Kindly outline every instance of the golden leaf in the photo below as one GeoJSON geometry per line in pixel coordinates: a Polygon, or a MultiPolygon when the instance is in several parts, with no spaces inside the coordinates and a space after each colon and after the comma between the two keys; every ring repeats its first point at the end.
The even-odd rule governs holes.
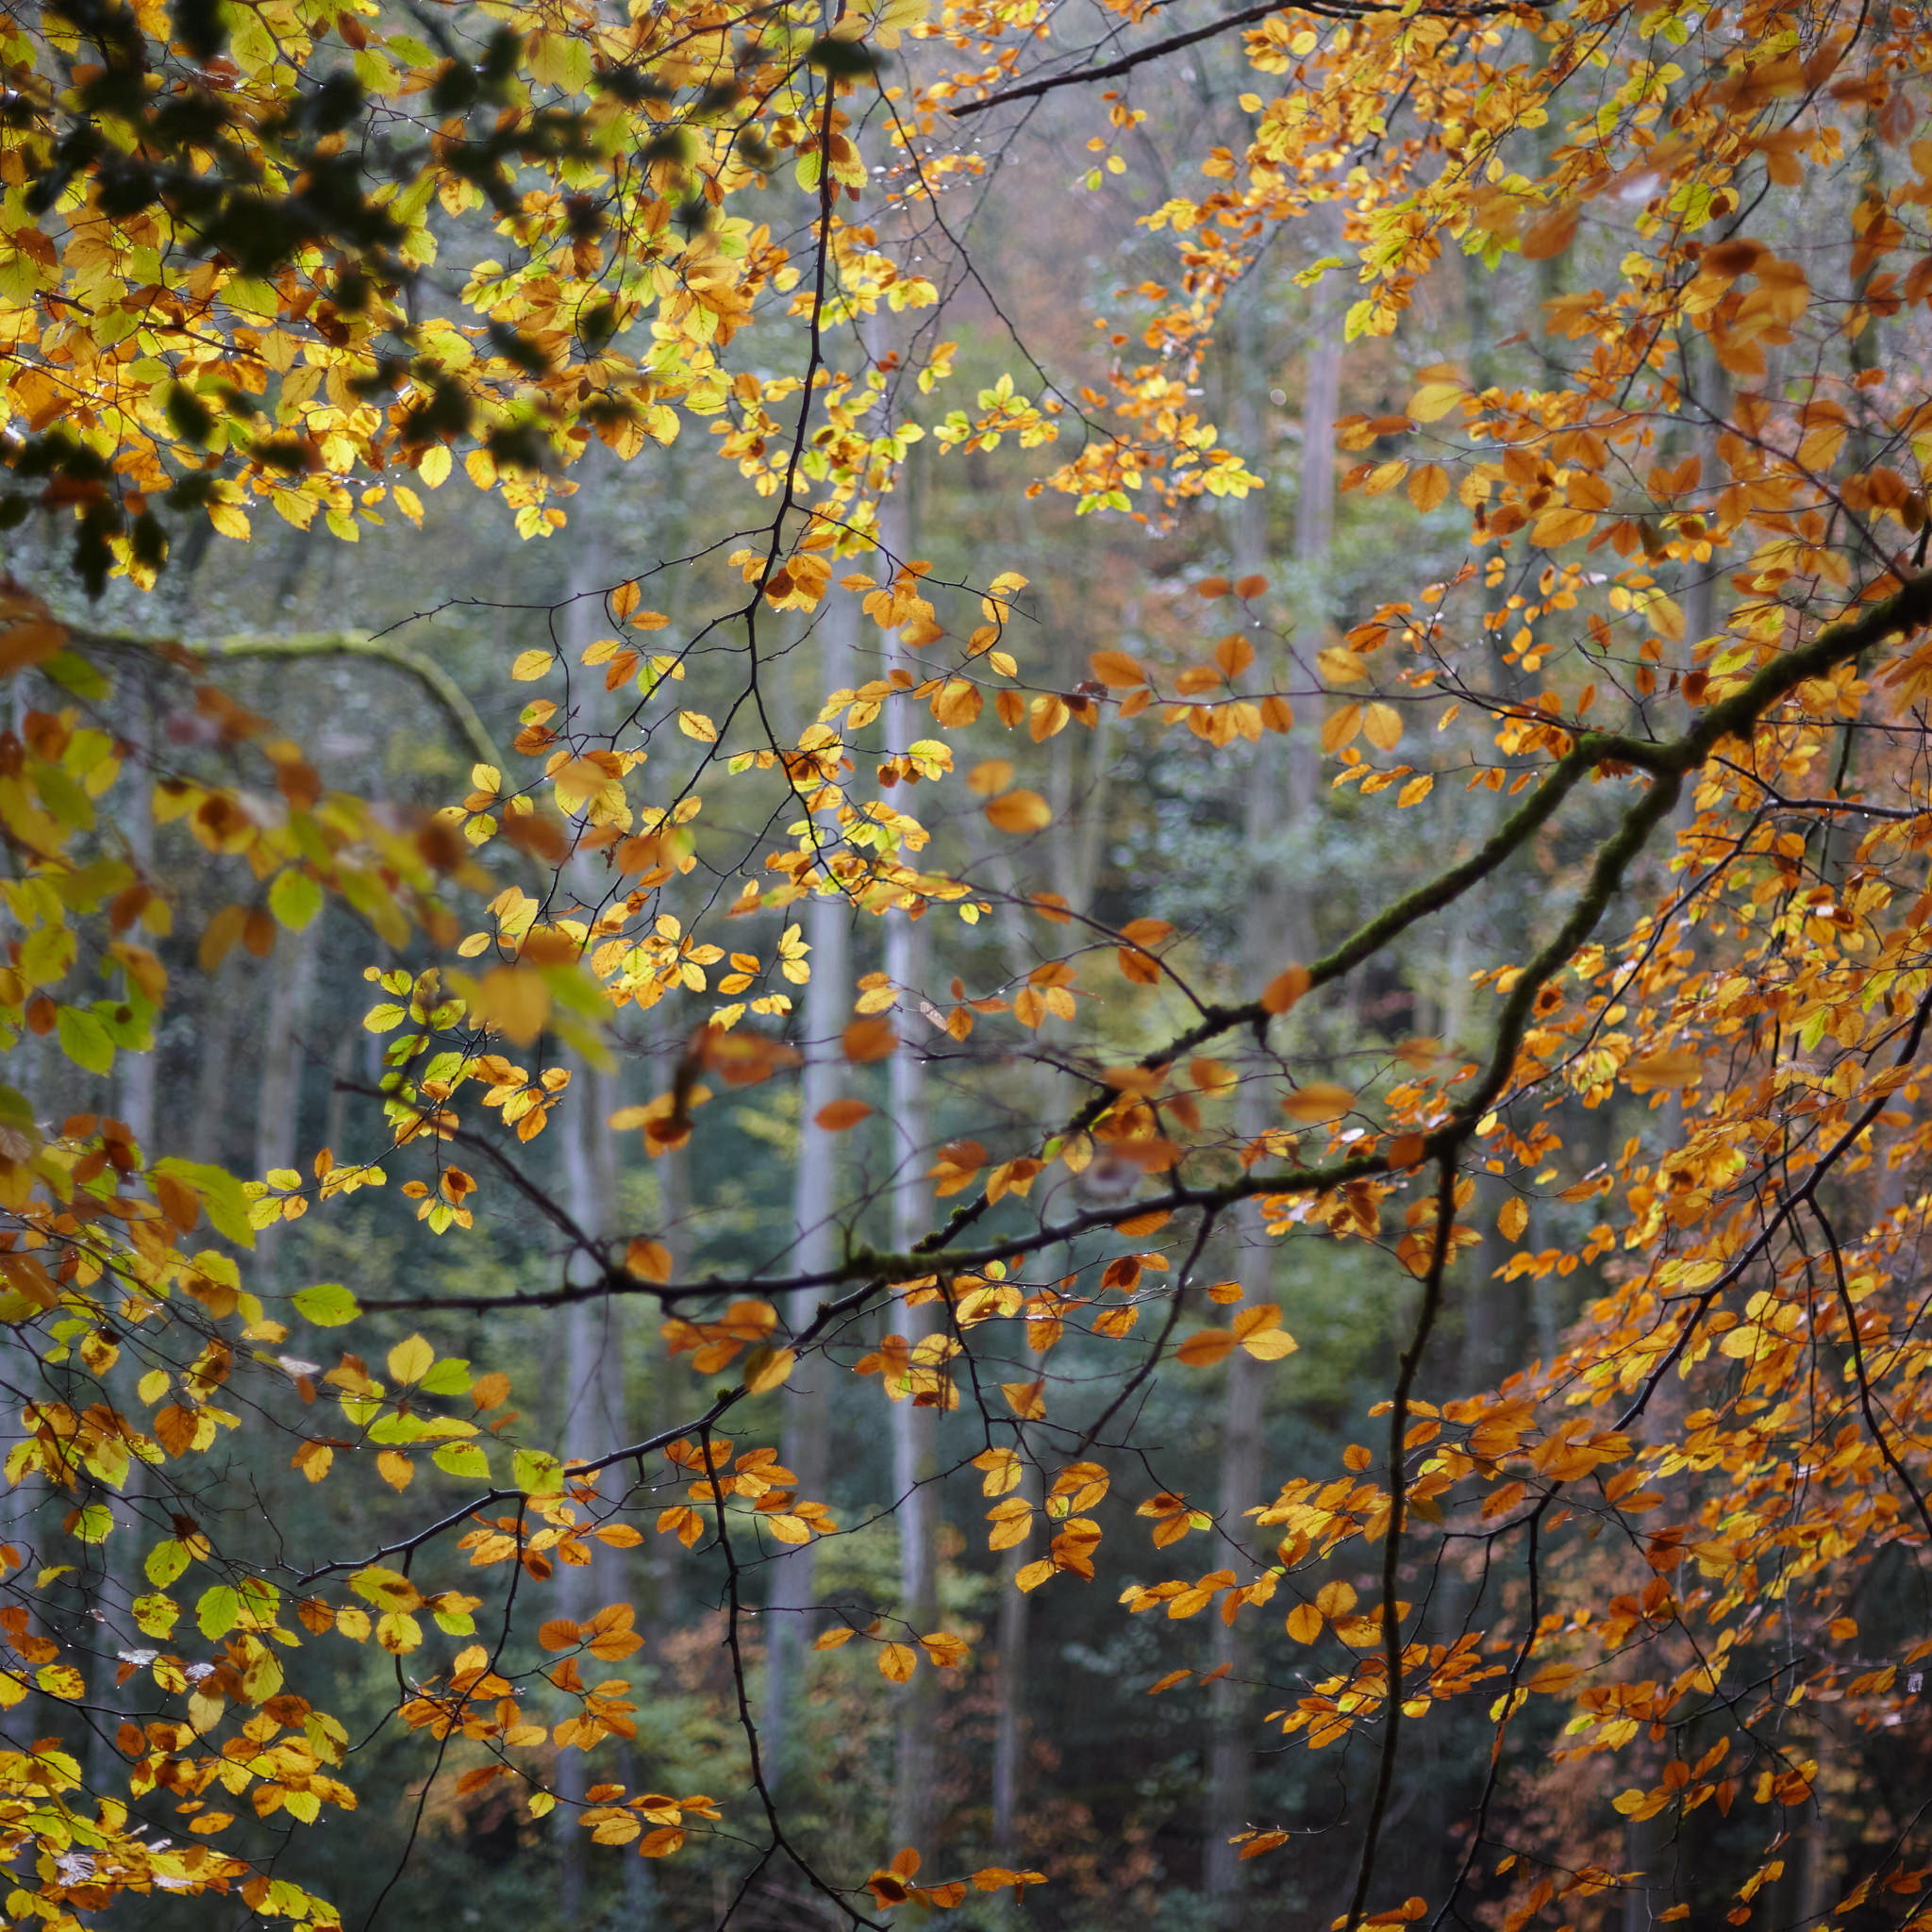
{"type": "Polygon", "coordinates": [[[1355,1106],[1356,1096],[1350,1090],[1333,1083],[1312,1082],[1293,1091],[1281,1101],[1282,1111],[1293,1119],[1306,1124],[1316,1124],[1334,1120],[1348,1112],[1355,1106]]]}
{"type": "Polygon", "coordinates": [[[1044,798],[1033,791],[1020,789],[1006,792],[991,800],[984,808],[986,817],[998,830],[1016,835],[1038,832],[1053,822],[1051,809],[1044,798]]]}
{"type": "Polygon", "coordinates": [[[435,1357],[433,1346],[420,1335],[414,1335],[394,1346],[388,1354],[387,1365],[391,1377],[407,1386],[421,1381],[434,1364],[435,1357]]]}
{"type": "Polygon", "coordinates": [[[747,1393],[754,1396],[765,1393],[783,1385],[789,1379],[796,1361],[795,1353],[790,1349],[776,1349],[761,1345],[745,1357],[744,1387],[747,1393]]]}

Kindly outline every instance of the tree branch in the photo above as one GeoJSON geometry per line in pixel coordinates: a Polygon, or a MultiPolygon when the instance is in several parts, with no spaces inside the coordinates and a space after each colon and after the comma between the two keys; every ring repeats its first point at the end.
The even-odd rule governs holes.
{"type": "Polygon", "coordinates": [[[226,660],[255,659],[294,661],[345,657],[382,663],[414,680],[436,704],[475,759],[503,770],[507,761],[485,724],[455,679],[432,659],[404,645],[357,632],[239,635],[204,645],[188,645],[177,640],[155,639],[70,627],[69,636],[79,645],[134,650],[178,663],[191,657],[226,660]]]}
{"type": "MultiPolygon", "coordinates": [[[[1223,17],[1201,27],[1178,33],[1101,65],[1024,83],[947,110],[957,119],[967,118],[1016,101],[1038,97],[1063,88],[1115,78],[1195,43],[1289,11],[1349,23],[1379,15],[1411,17],[1401,5],[1336,5],[1324,0],[1297,0],[1292,6],[1275,3],[1257,5],[1223,17]]],[[[1431,17],[1462,20],[1543,9],[1555,0],[1481,0],[1481,4],[1457,7],[1424,7],[1415,10],[1431,17]]]]}

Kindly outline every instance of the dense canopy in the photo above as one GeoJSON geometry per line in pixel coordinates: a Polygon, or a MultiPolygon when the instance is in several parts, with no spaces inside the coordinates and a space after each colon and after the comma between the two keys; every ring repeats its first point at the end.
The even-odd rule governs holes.
{"type": "Polygon", "coordinates": [[[1932,1439],[1927,1235],[1932,462],[1932,17],[1914,5],[1129,0],[708,1],[53,0],[2,15],[0,938],[0,1850],[8,1926],[512,1918],[528,1924],[1266,1925],[1924,1927],[1932,1439]]]}

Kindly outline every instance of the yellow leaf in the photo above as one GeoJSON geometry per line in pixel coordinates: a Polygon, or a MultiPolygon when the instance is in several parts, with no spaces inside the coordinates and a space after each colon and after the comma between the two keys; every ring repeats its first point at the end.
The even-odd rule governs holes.
{"type": "Polygon", "coordinates": [[[1266,1308],[1247,1310],[1236,1316],[1233,1327],[1241,1347],[1254,1358],[1263,1361],[1280,1360],[1298,1351],[1298,1343],[1291,1333],[1279,1325],[1279,1310],[1271,1307],[1266,1308]]]}
{"type": "Polygon", "coordinates": [[[1304,1603],[1296,1606],[1286,1620],[1286,1632],[1296,1641],[1305,1644],[1311,1644],[1319,1639],[1324,1625],[1322,1614],[1313,1604],[1304,1603]]]}
{"type": "Polygon", "coordinates": [[[1344,1616],[1354,1608],[1357,1601],[1357,1594],[1354,1587],[1344,1581],[1337,1580],[1323,1586],[1317,1592],[1314,1606],[1324,1617],[1333,1620],[1344,1616]]]}
{"type": "Polygon", "coordinates": [[[513,679],[525,682],[539,680],[549,671],[555,660],[552,653],[546,651],[532,649],[521,653],[513,661],[510,674],[513,679]]]}
{"type": "Polygon", "coordinates": [[[1380,751],[1393,751],[1403,736],[1403,724],[1400,714],[1392,706],[1376,701],[1369,706],[1364,714],[1364,730],[1371,742],[1380,751]]]}
{"type": "Polygon", "coordinates": [[[1339,645],[1324,648],[1317,654],[1317,668],[1324,679],[1332,684],[1345,684],[1359,681],[1366,675],[1367,667],[1363,658],[1354,651],[1339,645]]]}
{"type": "Polygon", "coordinates": [[[1408,781],[1401,790],[1397,796],[1397,808],[1406,808],[1418,803],[1428,795],[1433,789],[1434,779],[1432,774],[1422,774],[1408,781]]]}
{"type": "Polygon", "coordinates": [[[842,1647],[856,1633],[851,1627],[837,1627],[822,1632],[813,1644],[814,1651],[828,1651],[842,1647]]]}
{"type": "Polygon", "coordinates": [[[497,966],[485,975],[469,1002],[472,1017],[482,1024],[495,1027],[519,1045],[534,1043],[549,1017],[552,1005],[551,988],[540,970],[524,966],[497,966]]]}
{"type": "Polygon", "coordinates": [[[877,1662],[878,1671],[890,1681],[903,1684],[912,1676],[916,1663],[916,1654],[912,1646],[898,1642],[890,1642],[882,1646],[877,1662]]]}
{"type": "Polygon", "coordinates": [[[407,1386],[421,1381],[434,1364],[435,1357],[433,1346],[419,1335],[414,1335],[400,1342],[388,1353],[387,1365],[391,1378],[407,1386]]]}
{"type": "Polygon", "coordinates": [[[1512,1242],[1519,1241],[1528,1223],[1528,1210],[1525,1203],[1519,1197],[1513,1196],[1504,1204],[1498,1215],[1498,1226],[1505,1239],[1512,1242]]]}
{"type": "Polygon", "coordinates": [[[376,1460],[378,1474],[389,1486],[399,1491],[408,1489],[413,1477],[413,1465],[408,1457],[394,1450],[386,1449],[378,1453],[376,1460]]]}
{"type": "Polygon", "coordinates": [[[686,736],[702,742],[716,742],[718,738],[718,731],[711,719],[704,714],[682,708],[678,714],[678,727],[686,736]]]}
{"type": "Polygon", "coordinates": [[[1054,1564],[1048,1559],[1042,1558],[1027,1565],[1018,1572],[1014,1579],[1015,1585],[1022,1592],[1029,1592],[1049,1578],[1054,1574],[1054,1564]]]}
{"type": "Polygon", "coordinates": [[[1425,382],[1419,387],[1408,406],[1407,413],[1419,423],[1426,424],[1438,421],[1458,403],[1467,391],[1459,381],[1437,379],[1425,382]]]}

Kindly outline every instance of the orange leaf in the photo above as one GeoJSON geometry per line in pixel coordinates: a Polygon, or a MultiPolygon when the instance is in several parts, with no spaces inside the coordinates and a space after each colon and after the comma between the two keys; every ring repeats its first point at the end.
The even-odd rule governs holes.
{"type": "Polygon", "coordinates": [[[833,1101],[819,1109],[814,1116],[815,1125],[829,1132],[844,1131],[871,1115],[873,1110],[868,1104],[856,1099],[845,1098],[833,1101]]]}
{"type": "Polygon", "coordinates": [[[640,1237],[630,1241],[626,1249],[624,1266],[626,1273],[638,1279],[660,1283],[669,1281],[673,1271],[673,1256],[662,1242],[640,1237]]]}
{"type": "Polygon", "coordinates": [[[1103,650],[1092,654],[1090,659],[1095,678],[1110,688],[1132,688],[1148,683],[1147,674],[1137,659],[1124,651],[1103,650]]]}
{"type": "Polygon", "coordinates": [[[1235,1345],[1237,1338],[1229,1329],[1207,1328],[1196,1332],[1181,1344],[1175,1352],[1175,1358],[1187,1366],[1210,1366],[1222,1360],[1235,1345]]]}
{"type": "Polygon", "coordinates": [[[1017,789],[991,799],[984,808],[988,819],[998,830],[1017,835],[1041,831],[1052,822],[1051,808],[1041,794],[1027,789],[1017,789]]]}
{"type": "Polygon", "coordinates": [[[855,1021],[846,1026],[841,1037],[842,1050],[846,1058],[857,1065],[890,1058],[898,1042],[890,1021],[881,1016],[871,1016],[855,1021]]]}
{"type": "Polygon", "coordinates": [[[744,1386],[747,1393],[756,1396],[782,1386],[789,1379],[797,1358],[793,1350],[758,1347],[745,1358],[744,1386]]]}
{"type": "Polygon", "coordinates": [[[1311,977],[1307,968],[1294,963],[1272,979],[1260,996],[1260,1003],[1266,1012],[1276,1014],[1288,1010],[1310,989],[1311,977]]]}
{"type": "Polygon", "coordinates": [[[1634,1091],[1641,1093],[1656,1089],[1682,1088],[1695,1084],[1703,1075],[1703,1061],[1699,1056],[1688,1049],[1674,1049],[1626,1062],[1623,1070],[1634,1091]]]}
{"type": "Polygon", "coordinates": [[[1281,1103],[1282,1110],[1291,1118],[1306,1124],[1316,1124],[1339,1118],[1354,1108],[1356,1096],[1347,1089],[1333,1083],[1314,1082],[1291,1091],[1281,1103]]]}
{"type": "Polygon", "coordinates": [[[1522,242],[1522,254],[1526,260],[1539,260],[1553,258],[1569,247],[1575,234],[1578,218],[1577,210],[1573,205],[1552,210],[1524,233],[1522,242]]]}
{"type": "Polygon", "coordinates": [[[1448,492],[1448,476],[1441,465],[1430,463],[1413,471],[1407,478],[1407,489],[1411,501],[1418,509],[1424,512],[1432,511],[1445,502],[1448,492]]]}

